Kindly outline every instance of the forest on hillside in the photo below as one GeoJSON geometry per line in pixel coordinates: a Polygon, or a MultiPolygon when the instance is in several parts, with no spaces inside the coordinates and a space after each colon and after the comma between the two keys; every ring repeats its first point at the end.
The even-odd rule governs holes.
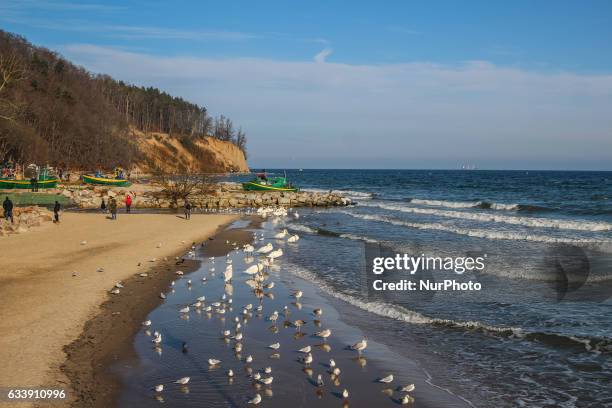
{"type": "Polygon", "coordinates": [[[53,51],[32,45],[23,37],[0,30],[0,163],[11,161],[22,163],[34,163],[77,168],[128,166],[141,159],[137,146],[130,136],[130,126],[147,134],[154,132],[167,133],[176,138],[189,150],[195,148],[194,142],[199,138],[210,136],[236,144],[246,154],[246,136],[241,128],[236,129],[231,119],[224,116],[211,117],[205,108],[152,87],[139,87],[116,80],[107,75],[94,74],[68,61],[53,51]]]}

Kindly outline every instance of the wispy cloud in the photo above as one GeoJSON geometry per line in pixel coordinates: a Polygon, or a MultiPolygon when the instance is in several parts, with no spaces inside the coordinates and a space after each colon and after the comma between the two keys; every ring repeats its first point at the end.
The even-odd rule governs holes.
{"type": "Polygon", "coordinates": [[[236,41],[247,40],[261,37],[259,35],[241,32],[220,30],[188,30],[164,27],[97,24],[88,23],[81,20],[73,20],[65,19],[60,21],[56,20],[47,20],[30,18],[19,15],[5,15],[0,17],[0,21],[57,31],[72,32],[96,33],[103,37],[111,38],[134,39],[155,39],[205,41],[215,40],[236,41]]]}
{"type": "Polygon", "coordinates": [[[252,157],[263,157],[273,150],[276,156],[315,157],[400,157],[407,161],[433,157],[488,157],[492,160],[516,157],[543,161],[562,158],[569,163],[573,160],[599,159],[612,163],[612,115],[612,75],[590,75],[567,72],[541,72],[498,66],[485,61],[473,61],[451,66],[422,62],[395,64],[357,65],[317,61],[288,62],[280,60],[253,58],[214,59],[208,58],[162,57],[88,45],[70,45],[61,50],[67,57],[96,72],[106,73],[135,84],[156,86],[211,108],[213,112],[226,113],[250,132],[252,157]]]}
{"type": "Polygon", "coordinates": [[[77,2],[63,1],[33,0],[5,0],[1,6],[0,4],[0,9],[7,10],[17,10],[34,9],[39,10],[43,9],[48,10],[75,11],[92,11],[99,12],[125,10],[124,6],[111,5],[100,3],[77,2]]]}
{"type": "Polygon", "coordinates": [[[326,62],[326,58],[331,55],[333,51],[329,48],[325,48],[314,56],[314,61],[317,63],[324,63],[326,62]]]}

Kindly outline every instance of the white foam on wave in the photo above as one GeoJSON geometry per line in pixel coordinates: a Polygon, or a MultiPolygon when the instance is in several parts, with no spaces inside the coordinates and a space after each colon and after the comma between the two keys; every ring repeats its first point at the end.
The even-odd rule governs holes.
{"type": "Polygon", "coordinates": [[[379,241],[375,239],[359,235],[351,234],[347,233],[343,233],[339,235],[340,237],[349,239],[353,240],[362,241],[370,243],[378,243],[379,241]]]}
{"type": "Polygon", "coordinates": [[[482,229],[470,229],[455,227],[454,226],[440,223],[416,223],[404,221],[388,217],[377,215],[361,214],[342,210],[338,212],[360,219],[387,223],[399,226],[424,230],[435,230],[448,232],[473,237],[498,240],[510,240],[540,242],[551,243],[562,243],[577,244],[612,243],[612,240],[599,240],[575,238],[567,238],[553,237],[544,235],[521,233],[522,232],[499,231],[494,231],[482,229]]]}
{"type": "Polygon", "coordinates": [[[481,202],[459,202],[440,200],[415,199],[414,199],[411,199],[410,202],[414,204],[432,206],[436,206],[452,208],[471,208],[477,206],[481,204],[481,202]]]}
{"type": "Polygon", "coordinates": [[[304,188],[303,191],[319,193],[329,193],[330,191],[335,194],[343,195],[349,198],[356,199],[369,199],[373,198],[374,194],[373,193],[365,192],[350,190],[336,190],[338,189],[329,190],[318,188],[304,188]]]}
{"type": "Polygon", "coordinates": [[[528,217],[511,216],[479,212],[475,212],[444,210],[431,208],[421,208],[390,203],[367,203],[363,202],[361,206],[374,207],[394,211],[409,213],[430,215],[451,218],[465,219],[482,222],[494,222],[538,228],[545,228],[564,229],[595,232],[600,231],[612,231],[612,223],[602,222],[578,221],[528,217]]]}
{"type": "Polygon", "coordinates": [[[292,223],[287,225],[288,228],[297,231],[299,231],[313,234],[317,232],[316,230],[312,228],[302,224],[294,223],[292,223]]]}
{"type": "Polygon", "coordinates": [[[510,335],[518,337],[524,335],[521,328],[512,327],[494,326],[475,321],[455,321],[450,319],[432,318],[415,311],[413,311],[401,306],[379,301],[367,301],[340,291],[332,287],[311,271],[294,264],[287,264],[287,269],[296,276],[309,282],[313,282],[326,294],[373,314],[412,324],[424,324],[458,328],[472,330],[479,330],[494,333],[510,335]]]}
{"type": "Polygon", "coordinates": [[[493,203],[487,203],[483,201],[473,201],[469,202],[455,201],[439,200],[417,199],[411,199],[409,203],[421,205],[450,208],[477,208],[486,204],[489,209],[498,210],[510,211],[514,211],[519,209],[519,204],[493,203]]]}

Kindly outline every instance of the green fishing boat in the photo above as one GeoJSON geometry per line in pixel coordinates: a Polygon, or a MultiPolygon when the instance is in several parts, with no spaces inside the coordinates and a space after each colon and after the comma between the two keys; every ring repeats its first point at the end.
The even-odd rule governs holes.
{"type": "Polygon", "coordinates": [[[112,178],[83,175],[82,178],[83,182],[87,184],[104,185],[114,186],[121,187],[129,186],[132,184],[126,179],[112,178]]]}
{"type": "Polygon", "coordinates": [[[33,189],[34,187],[37,189],[48,189],[56,187],[60,180],[55,176],[51,175],[46,167],[42,167],[42,168],[32,164],[33,165],[28,166],[24,172],[24,179],[17,179],[13,177],[6,177],[0,178],[0,190],[13,189],[33,189]],[[32,179],[37,180],[34,185],[32,179]]]}
{"type": "Polygon", "coordinates": [[[293,192],[299,191],[299,188],[292,185],[287,181],[286,177],[275,177],[269,180],[264,173],[258,173],[256,179],[246,182],[242,184],[245,191],[270,191],[293,192]]]}

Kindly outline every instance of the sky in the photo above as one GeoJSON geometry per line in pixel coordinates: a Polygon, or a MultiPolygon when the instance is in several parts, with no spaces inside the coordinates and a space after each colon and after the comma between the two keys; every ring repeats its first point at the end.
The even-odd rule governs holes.
{"type": "Polygon", "coordinates": [[[135,84],[156,87],[206,107],[212,114],[224,113],[247,132],[249,163],[254,168],[458,168],[467,163],[483,169],[533,169],[612,170],[612,1],[500,1],[305,1],[133,1],[1,0],[0,5],[0,27],[56,51],[84,68],[135,84]]]}

